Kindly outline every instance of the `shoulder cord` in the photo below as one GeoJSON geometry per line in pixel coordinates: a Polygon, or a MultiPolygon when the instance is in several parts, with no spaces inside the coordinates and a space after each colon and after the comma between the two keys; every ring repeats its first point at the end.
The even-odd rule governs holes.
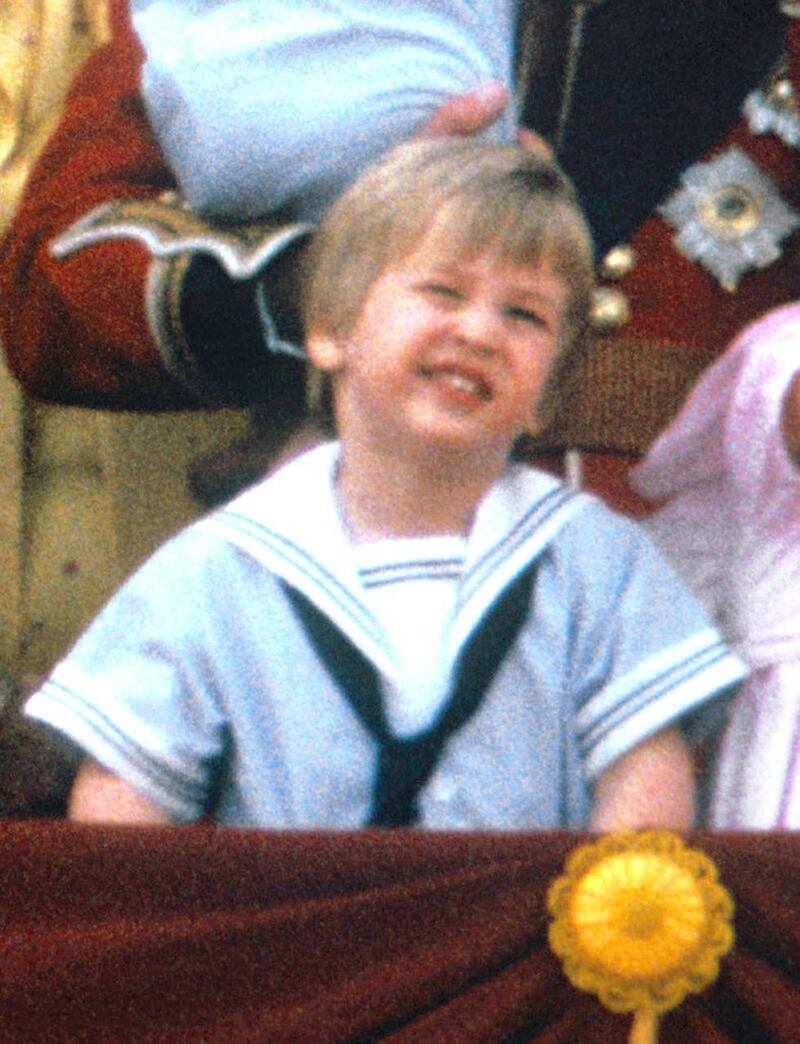
{"type": "Polygon", "coordinates": [[[604,0],[532,0],[532,4],[522,1],[519,36],[516,70],[516,93],[520,102],[526,99],[540,63],[545,62],[557,71],[548,74],[548,82],[557,84],[558,97],[550,108],[555,114],[552,128],[543,128],[541,133],[553,135],[551,143],[557,156],[560,151],[571,109],[573,92],[582,48],[586,16],[590,8],[598,6],[604,0]],[[543,36],[545,46],[558,47],[565,41],[563,60],[559,63],[558,56],[544,55],[543,36]],[[555,11],[559,8],[569,8],[568,12],[555,11]],[[566,20],[558,15],[566,13],[566,20]]]}

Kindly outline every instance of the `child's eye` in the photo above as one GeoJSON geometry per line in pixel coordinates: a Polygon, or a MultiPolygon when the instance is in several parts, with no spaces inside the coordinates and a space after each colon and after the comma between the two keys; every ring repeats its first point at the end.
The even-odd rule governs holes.
{"type": "Polygon", "coordinates": [[[457,288],[449,284],[438,282],[430,282],[422,285],[421,289],[426,293],[436,296],[452,300],[458,300],[461,295],[457,288]]]}
{"type": "Polygon", "coordinates": [[[507,316],[511,319],[540,326],[547,326],[545,318],[538,312],[534,310],[521,307],[510,307],[505,310],[507,316]]]}

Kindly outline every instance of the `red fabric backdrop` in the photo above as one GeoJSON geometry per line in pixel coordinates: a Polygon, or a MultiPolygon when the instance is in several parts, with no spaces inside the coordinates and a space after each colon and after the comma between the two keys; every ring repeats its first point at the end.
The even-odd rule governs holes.
{"type": "MultiPolygon", "coordinates": [[[[0,1032],[1,1041],[272,1042],[482,1042],[624,1042],[631,1020],[612,1014],[568,984],[547,945],[546,888],[562,871],[565,855],[585,838],[572,834],[446,835],[408,831],[348,834],[284,834],[198,828],[110,828],[41,821],[0,824],[0,1032]]],[[[690,839],[713,858],[736,901],[737,944],[716,985],[664,1017],[661,1043],[796,1044],[800,1039],[800,834],[703,835],[690,839]]]]}

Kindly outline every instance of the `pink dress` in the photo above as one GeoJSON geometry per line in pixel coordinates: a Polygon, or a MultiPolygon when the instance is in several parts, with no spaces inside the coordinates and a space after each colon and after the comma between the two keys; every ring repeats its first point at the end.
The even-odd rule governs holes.
{"type": "Polygon", "coordinates": [[[710,825],[717,828],[800,828],[800,471],[786,453],[780,426],[783,398],[800,364],[800,302],[775,310],[745,329],[721,358],[705,371],[673,423],[657,438],[643,461],[631,473],[631,484],[639,494],[665,503],[646,522],[651,534],[711,613],[713,619],[751,667],[752,674],[732,702],[717,761],[710,811],[710,825]]]}

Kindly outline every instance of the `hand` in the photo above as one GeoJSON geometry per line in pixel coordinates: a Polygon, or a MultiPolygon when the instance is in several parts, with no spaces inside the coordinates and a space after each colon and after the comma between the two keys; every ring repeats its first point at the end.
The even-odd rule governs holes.
{"type": "Polygon", "coordinates": [[[488,83],[469,93],[453,96],[435,111],[419,132],[420,137],[454,137],[471,136],[491,126],[504,111],[509,101],[508,91],[497,83],[488,83]]]}
{"type": "MultiPolygon", "coordinates": [[[[453,96],[438,109],[423,126],[419,133],[420,137],[451,137],[472,136],[491,126],[504,111],[509,101],[508,91],[498,83],[488,83],[469,93],[453,96]]],[[[520,145],[537,153],[544,158],[552,158],[552,150],[548,143],[537,133],[526,128],[519,128],[518,139],[520,145]]]]}

